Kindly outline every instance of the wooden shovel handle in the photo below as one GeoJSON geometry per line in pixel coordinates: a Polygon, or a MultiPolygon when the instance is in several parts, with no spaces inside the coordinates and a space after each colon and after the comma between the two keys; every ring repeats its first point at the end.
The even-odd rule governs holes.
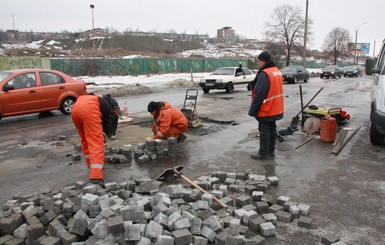
{"type": "MultiPolygon", "coordinates": [[[[202,193],[209,193],[203,189],[195,183],[193,182],[182,174],[179,173],[179,177],[192,186],[197,189],[202,193]]],[[[219,205],[223,208],[227,209],[228,207],[227,205],[218,199],[214,196],[213,195],[213,200],[219,205]]]]}

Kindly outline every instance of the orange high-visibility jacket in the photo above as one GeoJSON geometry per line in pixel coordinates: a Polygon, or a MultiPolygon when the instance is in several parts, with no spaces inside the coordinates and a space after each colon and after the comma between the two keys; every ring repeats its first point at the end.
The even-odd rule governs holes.
{"type": "Polygon", "coordinates": [[[182,112],[178,109],[173,107],[167,102],[163,100],[163,104],[159,110],[156,116],[155,121],[153,125],[152,130],[155,134],[153,138],[156,139],[166,139],[172,136],[178,138],[180,134],[184,133],[188,127],[188,122],[186,118],[182,112]]]}
{"type": "Polygon", "coordinates": [[[103,179],[104,153],[104,142],[102,120],[107,121],[112,110],[106,104],[107,102],[103,99],[93,95],[83,95],[78,97],[78,98],[72,109],[71,114],[72,119],[76,127],[80,137],[82,146],[82,150],[86,160],[87,165],[90,170],[89,175],[89,179],[103,179]]]}

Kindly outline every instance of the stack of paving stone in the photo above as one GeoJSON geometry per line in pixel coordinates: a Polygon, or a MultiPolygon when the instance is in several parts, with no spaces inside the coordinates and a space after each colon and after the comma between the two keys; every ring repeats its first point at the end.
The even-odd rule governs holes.
{"type": "Polygon", "coordinates": [[[108,148],[105,152],[105,161],[108,163],[117,163],[121,164],[130,163],[132,159],[132,155],[133,149],[132,145],[123,145],[122,147],[118,148],[108,148]]]}
{"type": "Polygon", "coordinates": [[[134,151],[134,157],[138,163],[143,163],[147,162],[151,160],[155,160],[161,158],[165,156],[168,156],[175,160],[177,149],[177,141],[175,137],[171,137],[166,140],[156,139],[155,141],[152,137],[148,137],[145,139],[145,143],[139,143],[134,151]]]}
{"type": "Polygon", "coordinates": [[[279,196],[276,202],[268,190],[279,184],[276,176],[267,177],[258,174],[228,173],[220,171],[198,178],[195,182],[211,192],[203,194],[197,190],[181,184],[169,185],[146,178],[137,177],[133,180],[121,183],[112,182],[106,183],[104,187],[78,182],[61,190],[18,195],[4,203],[0,212],[0,244],[39,244],[43,245],[70,244],[175,244],[264,244],[266,239],[276,235],[276,225],[280,222],[289,223],[298,218],[298,226],[310,227],[311,219],[308,215],[311,206],[291,201],[289,197],[279,196]],[[213,200],[214,195],[230,207],[223,209],[213,200]]]}

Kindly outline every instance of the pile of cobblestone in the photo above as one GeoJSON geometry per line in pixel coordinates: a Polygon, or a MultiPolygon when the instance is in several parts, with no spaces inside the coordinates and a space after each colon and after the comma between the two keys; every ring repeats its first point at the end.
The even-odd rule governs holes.
{"type": "MultiPolygon", "coordinates": [[[[155,141],[152,137],[147,137],[143,143],[139,143],[135,146],[131,145],[124,145],[120,147],[115,147],[107,148],[105,152],[105,162],[115,164],[115,163],[122,164],[130,163],[133,157],[138,163],[143,163],[165,157],[169,156],[172,160],[176,158],[177,150],[177,145],[178,143],[176,137],[171,137],[166,140],[156,139],[155,141]]],[[[81,160],[81,144],[76,144],[74,148],[76,152],[70,155],[73,161],[77,161],[81,160]]]]}
{"type": "Polygon", "coordinates": [[[264,244],[266,239],[276,235],[276,226],[279,222],[290,223],[296,218],[295,225],[310,228],[312,221],[309,215],[310,205],[293,202],[289,197],[281,196],[274,198],[268,191],[278,185],[278,178],[274,176],[267,177],[262,175],[218,171],[206,176],[202,176],[193,182],[209,192],[202,193],[196,189],[181,184],[173,185],[166,185],[162,182],[145,178],[139,178],[122,183],[110,182],[102,186],[88,184],[80,181],[61,190],[25,194],[16,196],[3,204],[0,214],[0,244],[40,244],[44,245],[63,244],[171,244],[264,244]],[[217,202],[213,201],[215,197],[229,206],[224,210],[217,202]]]}

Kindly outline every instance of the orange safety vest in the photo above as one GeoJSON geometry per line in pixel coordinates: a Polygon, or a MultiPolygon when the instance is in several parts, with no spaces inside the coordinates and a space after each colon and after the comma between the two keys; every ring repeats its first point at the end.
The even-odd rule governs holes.
{"type": "Polygon", "coordinates": [[[270,67],[263,70],[268,76],[270,85],[270,88],[266,98],[263,102],[258,113],[257,117],[268,117],[278,115],[284,113],[284,109],[283,88],[283,77],[281,72],[278,68],[274,67],[270,67]]]}

